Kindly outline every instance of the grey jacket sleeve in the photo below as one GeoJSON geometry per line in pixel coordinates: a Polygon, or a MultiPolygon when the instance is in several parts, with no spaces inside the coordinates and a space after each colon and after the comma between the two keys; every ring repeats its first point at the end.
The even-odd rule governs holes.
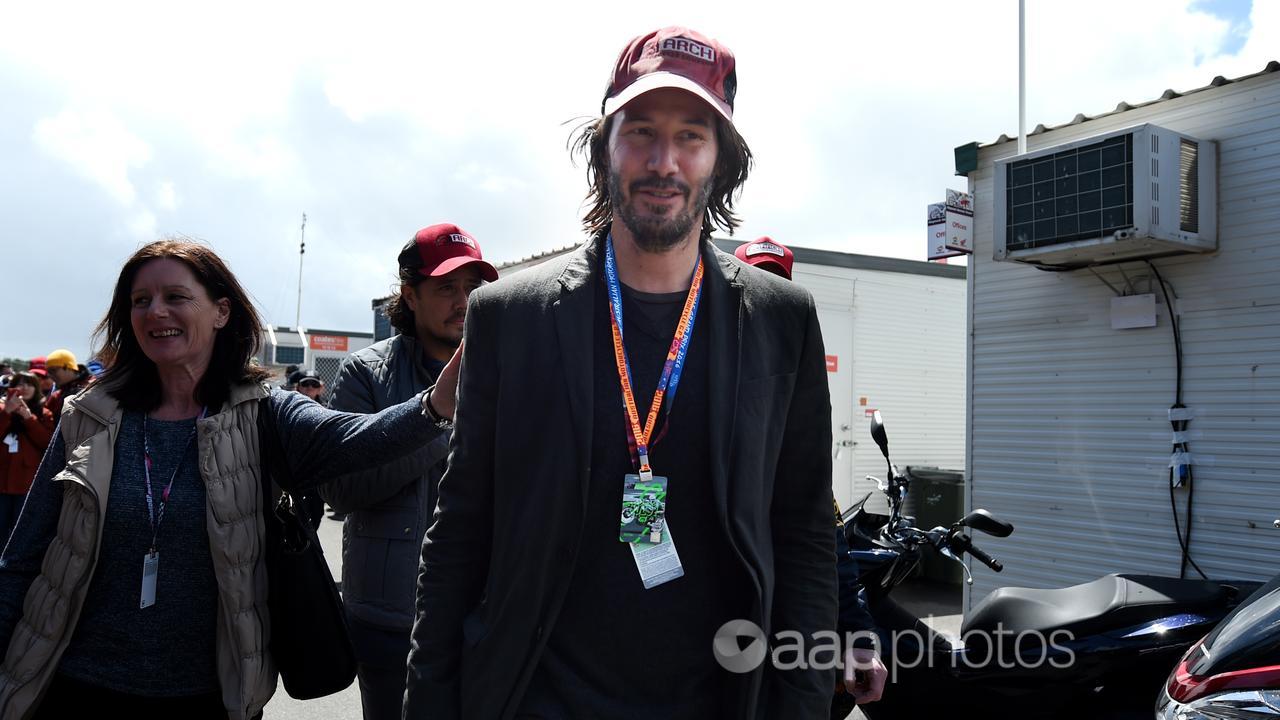
{"type": "Polygon", "coordinates": [[[333,411],[297,393],[288,393],[277,389],[272,391],[270,407],[291,477],[288,491],[301,490],[327,482],[337,477],[400,459],[433,440],[438,431],[421,413],[419,400],[415,397],[374,414],[362,414],[333,411]]]}
{"type": "MultiPolygon", "coordinates": [[[[343,513],[374,506],[394,496],[405,487],[425,475],[434,465],[447,457],[449,434],[430,426],[429,438],[423,446],[406,456],[375,467],[369,467],[337,478],[319,488],[320,496],[337,511],[343,513]]],[[[331,409],[354,413],[373,413],[380,410],[375,386],[376,380],[369,366],[356,356],[349,356],[344,360],[336,380],[330,405],[331,409]]]]}

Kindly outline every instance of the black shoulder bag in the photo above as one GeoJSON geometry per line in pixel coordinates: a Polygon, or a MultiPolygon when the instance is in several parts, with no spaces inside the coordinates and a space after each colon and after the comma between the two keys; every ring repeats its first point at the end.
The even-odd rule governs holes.
{"type": "Polygon", "coordinates": [[[299,700],[318,698],[339,692],[350,686],[356,676],[357,662],[349,636],[343,604],[317,538],[300,503],[295,503],[289,493],[281,490],[279,485],[293,486],[274,423],[270,419],[269,397],[259,404],[258,429],[262,465],[263,513],[266,529],[264,553],[268,576],[268,605],[270,616],[269,650],[288,694],[299,700]]]}

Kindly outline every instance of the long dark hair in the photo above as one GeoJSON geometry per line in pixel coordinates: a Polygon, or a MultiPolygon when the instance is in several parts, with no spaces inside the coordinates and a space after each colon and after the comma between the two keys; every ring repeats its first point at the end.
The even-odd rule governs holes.
{"type": "Polygon", "coordinates": [[[416,337],[416,320],[413,312],[403,298],[404,288],[409,288],[411,292],[424,278],[416,268],[407,268],[401,267],[398,274],[399,284],[392,288],[393,295],[384,308],[384,312],[390,323],[400,334],[410,337],[416,337]]]}
{"type": "MultiPolygon", "coordinates": [[[[701,235],[703,239],[709,238],[717,226],[732,235],[741,222],[732,209],[752,166],[752,154],[746,142],[729,122],[717,114],[714,118],[718,152],[709,201],[703,218],[701,235]]],[[[588,208],[582,222],[584,229],[590,236],[595,237],[608,230],[613,218],[613,211],[609,188],[608,139],[616,114],[585,122],[578,126],[568,143],[571,155],[580,155],[587,162],[589,187],[585,202],[588,208]]]]}
{"type": "Polygon", "coordinates": [[[143,352],[133,332],[131,320],[133,282],[141,266],[153,260],[170,259],[185,263],[213,301],[226,298],[231,309],[227,324],[216,332],[210,363],[195,392],[196,400],[213,412],[217,412],[228,398],[232,384],[243,382],[261,382],[271,374],[253,361],[261,344],[262,322],[243,288],[222,259],[207,246],[179,237],[150,243],[137,250],[124,264],[116,284],[109,309],[94,331],[94,343],[104,342],[96,356],[107,369],[99,380],[103,387],[125,407],[137,410],[150,410],[160,405],[162,389],[156,366],[143,352]]]}

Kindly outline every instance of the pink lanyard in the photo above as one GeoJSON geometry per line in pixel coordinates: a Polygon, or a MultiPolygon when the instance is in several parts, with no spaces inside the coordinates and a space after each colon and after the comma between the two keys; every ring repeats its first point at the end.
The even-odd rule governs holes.
{"type": "MultiPolygon", "coordinates": [[[[193,427],[175,466],[174,470],[168,483],[163,489],[158,507],[154,504],[151,476],[152,459],[150,454],[147,427],[147,414],[144,413],[143,423],[144,443],[144,473],[146,485],[146,500],[149,520],[153,533],[150,552],[155,553],[159,528],[163,520],[165,511],[174,481],[181,467],[182,461],[196,434],[196,428],[193,427]]],[[[205,417],[208,408],[203,408],[196,419],[197,422],[205,417]]]]}

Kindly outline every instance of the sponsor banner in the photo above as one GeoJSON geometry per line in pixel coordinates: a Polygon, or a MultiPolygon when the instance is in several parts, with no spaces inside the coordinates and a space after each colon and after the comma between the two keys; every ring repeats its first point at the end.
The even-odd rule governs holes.
{"type": "Polygon", "coordinates": [[[310,350],[348,352],[348,346],[349,340],[347,336],[314,334],[308,337],[310,350]]]}
{"type": "Polygon", "coordinates": [[[928,206],[928,243],[926,256],[928,260],[936,260],[964,254],[963,252],[951,249],[947,245],[946,203],[933,203],[928,206]]]}

